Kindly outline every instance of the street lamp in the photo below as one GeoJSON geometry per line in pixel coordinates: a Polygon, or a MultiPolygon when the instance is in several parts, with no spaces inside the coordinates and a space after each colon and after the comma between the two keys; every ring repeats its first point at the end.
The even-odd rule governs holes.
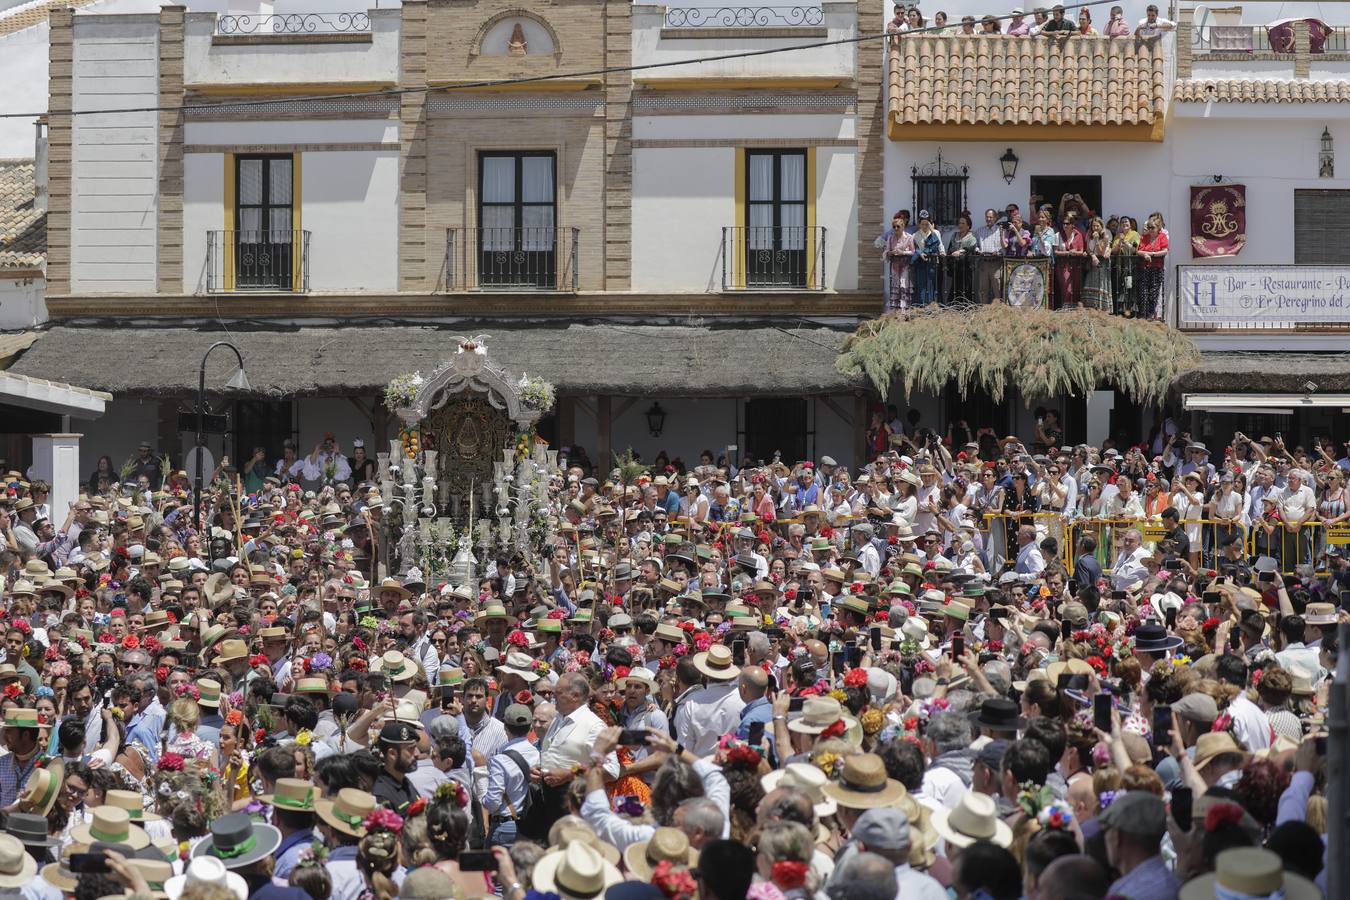
{"type": "Polygon", "coordinates": [[[1008,148],[1003,156],[999,158],[1005,182],[1009,184],[1013,182],[1019,161],[1019,159],[1010,147],[1008,148]]]}
{"type": "Polygon", "coordinates": [[[654,402],[652,406],[645,414],[647,419],[650,434],[654,437],[659,437],[663,430],[666,415],[666,411],[660,406],[659,402],[654,402]]]}
{"type": "Polygon", "coordinates": [[[196,528],[199,535],[203,532],[202,509],[203,434],[205,409],[206,365],[211,352],[220,346],[228,347],[235,355],[239,364],[238,368],[227,382],[225,387],[240,391],[250,390],[250,384],[245,372],[242,354],[236,346],[229,341],[217,341],[208,348],[203,357],[199,372],[199,384],[197,396],[197,418],[196,443],[194,451],[195,468],[194,477],[194,499],[196,528]]]}

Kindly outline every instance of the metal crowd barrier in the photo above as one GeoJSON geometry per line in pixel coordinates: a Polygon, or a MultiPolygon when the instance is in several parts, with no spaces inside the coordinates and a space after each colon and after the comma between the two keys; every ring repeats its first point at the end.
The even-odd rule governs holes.
{"type": "MultiPolygon", "coordinates": [[[[1337,535],[1330,532],[1324,522],[1314,520],[1302,523],[1296,532],[1289,531],[1282,522],[1276,522],[1272,531],[1268,533],[1259,525],[1249,526],[1245,550],[1249,558],[1268,556],[1276,560],[1281,575],[1297,575],[1299,567],[1311,566],[1315,574],[1326,574],[1328,567],[1324,565],[1323,553],[1330,538],[1333,543],[1341,543],[1337,535]]],[[[1343,531],[1344,527],[1337,527],[1335,531],[1343,531]]]]}

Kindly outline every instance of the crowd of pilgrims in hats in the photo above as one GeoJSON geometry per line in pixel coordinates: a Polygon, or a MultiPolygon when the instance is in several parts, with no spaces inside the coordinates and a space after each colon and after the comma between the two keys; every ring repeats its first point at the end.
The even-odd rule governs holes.
{"type": "Polygon", "coordinates": [[[1324,712],[1336,658],[1346,561],[1320,547],[1303,562],[1250,553],[1244,541],[1181,547],[1187,515],[1153,545],[1129,527],[1069,560],[1052,543],[1071,536],[1074,514],[1008,523],[1006,556],[990,529],[933,506],[955,493],[974,514],[1001,511],[1030,484],[1053,508],[1065,489],[1174,480],[1218,493],[1231,475],[1251,476],[1278,505],[1350,467],[1319,441],[1313,452],[1243,439],[1213,455],[1165,418],[1138,448],[1066,447],[1051,415],[1027,442],[959,428],[942,436],[879,411],[873,459],[854,476],[833,460],[731,464],[708,453],[691,470],[662,459],[627,485],[615,473],[572,464],[551,482],[547,546],[488,561],[481,578],[463,585],[417,573],[378,578],[369,526],[383,512],[369,483],[293,488],[283,476],[251,492],[211,491],[202,535],[176,491],[112,485],[83,493],[52,537],[31,527],[50,514],[45,486],[12,473],[0,506],[3,617],[0,890],[38,900],[132,895],[192,900],[352,900],[502,898],[729,900],[940,898],[1310,898],[1324,896],[1327,819],[1324,712]]]}

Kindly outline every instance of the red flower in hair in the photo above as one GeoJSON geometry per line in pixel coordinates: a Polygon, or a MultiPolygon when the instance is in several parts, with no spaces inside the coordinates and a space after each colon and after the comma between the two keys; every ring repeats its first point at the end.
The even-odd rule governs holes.
{"type": "Polygon", "coordinates": [[[1206,814],[1204,822],[1204,829],[1207,833],[1211,833],[1226,825],[1239,825],[1243,817],[1243,810],[1238,804],[1222,802],[1211,806],[1206,814]]]}
{"type": "Polygon", "coordinates": [[[226,724],[236,727],[242,723],[243,719],[243,711],[236,709],[234,709],[229,711],[225,718],[226,724]]]}
{"type": "Polygon", "coordinates": [[[857,668],[847,672],[844,677],[843,682],[846,687],[857,688],[861,688],[866,686],[868,681],[868,675],[865,669],[857,668]]]}
{"type": "Polygon", "coordinates": [[[781,860],[773,864],[771,872],[773,882],[782,889],[789,890],[801,887],[805,884],[809,868],[807,863],[793,860],[781,860]]]}
{"type": "Polygon", "coordinates": [[[254,743],[259,744],[266,738],[267,732],[264,727],[258,727],[254,733],[254,743]]]}
{"type": "Polygon", "coordinates": [[[366,671],[368,667],[367,661],[365,659],[358,657],[354,657],[348,661],[348,667],[357,671],[366,671]]]}
{"type": "Polygon", "coordinates": [[[1098,674],[1103,676],[1107,674],[1107,667],[1105,662],[1101,656],[1095,655],[1090,655],[1086,661],[1098,674]]]}
{"type": "Polygon", "coordinates": [[[135,635],[126,635],[121,642],[121,646],[125,649],[132,650],[139,649],[141,645],[140,639],[135,635]]]}
{"type": "Polygon", "coordinates": [[[513,698],[515,703],[523,705],[528,705],[532,703],[533,698],[531,692],[527,690],[521,690],[515,694],[513,698]]]}
{"type": "Polygon", "coordinates": [[[613,679],[616,680],[623,678],[627,678],[631,672],[630,667],[621,665],[616,667],[613,672],[613,679]]]}
{"type": "Polygon", "coordinates": [[[261,665],[266,666],[270,665],[269,661],[265,654],[254,654],[249,657],[248,664],[250,668],[261,665]]]}
{"type": "Polygon", "coordinates": [[[163,645],[155,637],[146,637],[142,644],[142,648],[149,654],[154,655],[158,653],[163,649],[163,645]]]}
{"type": "Polygon", "coordinates": [[[3,693],[4,698],[9,699],[17,699],[23,695],[23,689],[18,682],[12,682],[4,686],[3,693]]]}
{"type": "Polygon", "coordinates": [[[10,623],[10,627],[19,630],[26,636],[32,634],[32,627],[25,619],[17,618],[10,623]]]}
{"type": "Polygon", "coordinates": [[[516,629],[511,632],[506,638],[506,642],[511,645],[522,647],[528,646],[529,642],[528,638],[523,631],[516,629]]]}
{"type": "Polygon", "coordinates": [[[176,614],[172,611],[166,611],[167,620],[171,624],[177,624],[177,618],[176,614]]]}
{"type": "Polygon", "coordinates": [[[427,797],[419,797],[409,805],[405,811],[405,818],[410,818],[423,812],[428,804],[427,797]]]}
{"type": "Polygon", "coordinates": [[[170,670],[167,665],[159,665],[155,671],[155,676],[158,683],[162,684],[166,683],[170,670]]]}
{"type": "Polygon", "coordinates": [[[166,752],[160,756],[157,764],[157,768],[162,771],[183,771],[185,764],[185,760],[183,756],[177,753],[171,752],[166,752]]]}
{"type": "Polygon", "coordinates": [[[820,737],[825,739],[843,736],[846,730],[846,724],[843,719],[837,720],[822,731],[820,737]]]}

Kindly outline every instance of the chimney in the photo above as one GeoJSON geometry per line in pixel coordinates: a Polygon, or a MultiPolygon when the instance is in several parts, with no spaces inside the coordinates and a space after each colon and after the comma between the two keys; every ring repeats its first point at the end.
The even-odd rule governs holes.
{"type": "Polygon", "coordinates": [[[45,211],[48,206],[48,121],[46,116],[40,116],[36,122],[35,149],[35,190],[34,209],[45,211]]]}

